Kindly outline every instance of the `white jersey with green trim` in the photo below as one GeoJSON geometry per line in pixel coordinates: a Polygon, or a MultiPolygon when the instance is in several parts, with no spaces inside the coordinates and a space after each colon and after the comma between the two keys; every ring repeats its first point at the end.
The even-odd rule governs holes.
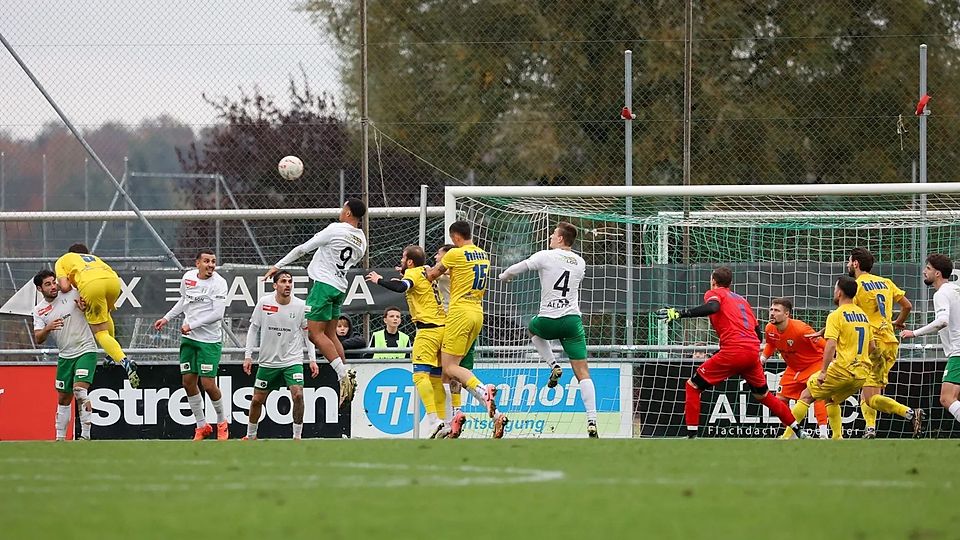
{"type": "Polygon", "coordinates": [[[315,251],[313,258],[307,268],[307,273],[312,280],[330,285],[341,292],[346,292],[348,285],[346,276],[348,271],[362,259],[367,247],[367,242],[364,232],[350,224],[342,222],[336,222],[329,225],[305,243],[298,246],[280,260],[275,266],[281,268],[290,264],[306,254],[315,251]]]}
{"type": "Polygon", "coordinates": [[[253,358],[253,350],[259,342],[260,351],[256,362],[261,366],[269,368],[281,368],[304,363],[303,349],[307,348],[309,360],[316,361],[315,349],[307,334],[306,305],[304,300],[291,296],[290,302],[285,305],[278,302],[274,293],[259,298],[251,317],[246,342],[246,358],[253,358]]]}
{"type": "Polygon", "coordinates": [[[548,318],[557,318],[569,315],[581,315],[579,304],[579,289],[585,273],[585,262],[582,257],[570,250],[560,249],[552,249],[539,251],[526,260],[529,269],[538,271],[541,283],[541,301],[539,315],[548,318]]]}
{"type": "Polygon", "coordinates": [[[185,273],[180,283],[180,290],[181,298],[164,317],[168,322],[181,313],[184,313],[184,323],[190,326],[191,331],[185,337],[191,340],[208,343],[222,343],[222,319],[224,315],[227,303],[228,286],[225,279],[215,271],[206,279],[200,279],[197,269],[193,269],[185,273]]]}
{"type": "Polygon", "coordinates": [[[940,286],[933,295],[933,301],[935,312],[935,319],[929,324],[914,331],[915,336],[931,334],[937,330],[946,357],[960,356],[960,284],[949,282],[940,286]]]}
{"type": "Polygon", "coordinates": [[[38,305],[33,308],[34,329],[41,330],[51,322],[57,319],[63,319],[64,324],[62,328],[51,333],[54,338],[59,349],[59,356],[63,358],[76,358],[85,353],[96,352],[97,346],[93,335],[82,311],[77,307],[75,302],[79,295],[75,288],[66,293],[61,293],[51,302],[47,302],[44,298],[38,305]]]}

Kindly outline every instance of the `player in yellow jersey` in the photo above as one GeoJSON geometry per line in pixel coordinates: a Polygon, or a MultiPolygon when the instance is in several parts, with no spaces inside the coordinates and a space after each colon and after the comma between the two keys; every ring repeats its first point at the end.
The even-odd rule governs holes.
{"type": "Polygon", "coordinates": [[[472,243],[472,232],[470,224],[465,221],[457,221],[449,226],[449,235],[455,247],[447,252],[438,264],[428,270],[427,279],[433,282],[449,270],[450,274],[450,301],[441,350],[441,360],[443,372],[462,383],[467,390],[486,406],[489,416],[494,419],[494,438],[502,438],[507,421],[506,415],[496,413],[496,388],[492,385],[485,385],[468,369],[460,365],[461,360],[468,352],[481,332],[484,317],[482,299],[487,286],[490,263],[487,252],[472,243]]]}
{"type": "Polygon", "coordinates": [[[876,343],[871,353],[872,371],[863,387],[861,395],[861,408],[866,424],[863,438],[875,438],[877,411],[896,414],[912,422],[914,437],[919,436],[922,428],[923,409],[912,409],[881,393],[888,382],[888,376],[897,358],[899,345],[895,330],[902,330],[912,305],[903,292],[892,280],[871,273],[875,260],[873,254],[864,248],[857,247],[852,250],[847,267],[849,276],[856,279],[859,287],[853,300],[856,305],[863,309],[870,321],[876,343]],[[893,312],[894,303],[900,306],[900,313],[894,321],[893,312]]]}
{"type": "Polygon", "coordinates": [[[870,348],[873,340],[871,324],[866,313],[852,302],[858,291],[858,284],[854,279],[844,276],[836,282],[833,294],[833,302],[839,307],[828,315],[824,335],[826,341],[823,351],[823,365],[820,371],[811,375],[804,390],[792,411],[798,422],[807,417],[810,404],[815,400],[824,400],[827,404],[828,419],[834,440],[841,438],[842,424],[840,405],[845,399],[859,391],[866,382],[871,372],[870,348]]]}
{"type": "Polygon", "coordinates": [[[410,245],[403,250],[399,268],[404,273],[401,279],[386,280],[376,272],[367,273],[366,280],[393,291],[405,293],[412,320],[417,328],[411,358],[413,365],[413,381],[427,414],[429,439],[445,435],[445,392],[441,381],[440,352],[446,319],[446,312],[436,282],[427,281],[424,249],[415,245],[410,245]]]}
{"type": "Polygon", "coordinates": [[[77,243],[70,246],[67,253],[60,257],[55,264],[55,273],[61,292],[66,293],[75,288],[79,292],[85,316],[96,341],[109,357],[125,368],[131,386],[135,388],[139,387],[139,378],[136,372],[137,365],[128,359],[115,337],[115,326],[111,315],[121,290],[119,277],[112,268],[95,255],[89,253],[89,249],[83,243],[77,243]]]}

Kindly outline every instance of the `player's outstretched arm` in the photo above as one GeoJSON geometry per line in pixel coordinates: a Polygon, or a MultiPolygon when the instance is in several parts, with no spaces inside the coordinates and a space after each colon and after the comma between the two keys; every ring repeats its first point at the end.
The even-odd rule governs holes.
{"type": "Polygon", "coordinates": [[[948,326],[951,314],[949,303],[934,294],[934,299],[935,319],[928,324],[913,331],[904,329],[900,334],[901,339],[923,336],[938,332],[948,326]]]}
{"type": "Polygon", "coordinates": [[[306,242],[295,247],[286,255],[265,273],[265,278],[269,278],[281,268],[289,265],[308,253],[313,252],[328,241],[328,235],[323,231],[319,232],[306,242]]]}
{"type": "Polygon", "coordinates": [[[389,290],[399,293],[405,293],[410,287],[410,283],[406,280],[399,280],[395,279],[391,280],[386,280],[376,272],[369,272],[365,278],[368,282],[374,283],[389,290]]]}
{"type": "Polygon", "coordinates": [[[533,269],[529,263],[529,259],[525,259],[507,268],[499,275],[498,279],[502,281],[509,281],[523,273],[533,269]]]}
{"type": "Polygon", "coordinates": [[[697,307],[682,310],[678,310],[674,308],[663,308],[657,311],[657,318],[670,322],[682,318],[690,318],[705,317],[717,313],[720,309],[720,302],[715,300],[711,300],[697,307]]]}

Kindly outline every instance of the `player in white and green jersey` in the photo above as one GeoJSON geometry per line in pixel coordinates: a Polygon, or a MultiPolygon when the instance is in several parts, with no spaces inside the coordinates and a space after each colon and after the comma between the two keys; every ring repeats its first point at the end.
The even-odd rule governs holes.
{"type": "Polygon", "coordinates": [[[340,404],[352,400],[356,384],[354,371],[348,372],[343,362],[344,350],[336,334],[336,326],[346,294],[348,270],[360,262],[367,248],[367,240],[364,233],[360,228],[360,222],[366,211],[366,207],[360,199],[351,198],[346,201],[341,211],[338,222],[329,225],[305,243],[297,246],[266,272],[264,279],[269,279],[281,268],[294,262],[309,252],[315,253],[306,271],[313,282],[306,301],[308,307],[307,316],[310,339],[336,372],[340,383],[340,404]]]}
{"type": "Polygon", "coordinates": [[[258,366],[255,378],[253,396],[250,407],[246,440],[257,439],[257,431],[262,408],[270,392],[286,386],[291,392],[293,424],[293,439],[300,440],[302,435],[304,410],[303,389],[304,378],[303,361],[303,350],[306,345],[312,378],[319,375],[315,346],[309,341],[306,314],[307,307],[304,301],[292,296],[293,275],[285,270],[280,270],[273,275],[275,293],[264,296],[259,299],[252,314],[246,340],[246,352],[243,369],[248,375],[252,373],[253,349],[259,344],[258,366]]]}
{"type": "Polygon", "coordinates": [[[588,422],[587,431],[590,438],[598,437],[595,387],[590,377],[587,361],[586,343],[579,305],[579,288],[585,273],[585,261],[571,250],[577,235],[577,229],[571,223],[559,222],[549,239],[549,249],[537,252],[527,259],[509,267],[498,278],[507,282],[525,271],[538,271],[541,283],[541,301],[539,314],[531,320],[529,327],[532,342],[541,356],[552,368],[547,387],[555,387],[562,375],[562,370],[553,353],[549,340],[560,340],[562,348],[569,358],[575,375],[578,380],[588,422]]]}
{"type": "Polygon", "coordinates": [[[903,330],[900,335],[901,339],[917,337],[937,332],[947,359],[947,364],[943,375],[940,393],[940,404],[947,409],[956,420],[960,422],[960,346],[960,285],[949,280],[953,272],[953,262],[948,256],[941,254],[933,254],[928,257],[923,272],[923,280],[925,284],[934,288],[933,302],[935,311],[935,319],[930,323],[915,330],[903,330]]]}
{"type": "Polygon", "coordinates": [[[201,250],[195,259],[196,269],[186,272],[180,282],[180,299],[165,316],[155,322],[153,327],[158,331],[162,330],[170,320],[183,313],[184,321],[181,327],[180,370],[188,401],[197,423],[194,440],[201,440],[212,433],[213,429],[205,420],[203,399],[199,391],[200,384],[210,397],[217,416],[217,440],[226,440],[229,436],[228,430],[229,426],[224,410],[221,392],[216,381],[222,349],[222,322],[227,304],[228,287],[225,279],[216,272],[216,255],[210,250],[201,250]]]}
{"type": "Polygon", "coordinates": [[[92,405],[88,397],[88,391],[94,379],[97,345],[83,312],[76,303],[80,297],[76,288],[61,294],[54,271],[42,270],[33,279],[34,284],[43,297],[40,303],[33,308],[34,335],[37,345],[44,343],[52,333],[59,349],[55,385],[58,395],[58,403],[55,426],[57,440],[65,440],[68,426],[71,420],[71,402],[75,399],[81,422],[81,432],[78,439],[90,440],[92,413],[92,405]]]}

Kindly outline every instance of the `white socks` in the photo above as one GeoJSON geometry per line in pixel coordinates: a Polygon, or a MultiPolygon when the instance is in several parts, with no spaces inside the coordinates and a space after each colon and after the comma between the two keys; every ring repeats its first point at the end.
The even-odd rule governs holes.
{"type": "Polygon", "coordinates": [[[467,390],[477,401],[482,406],[485,402],[486,394],[484,385],[479,385],[472,389],[467,388],[467,390]]]}
{"type": "Polygon", "coordinates": [[[960,401],[955,401],[948,406],[948,410],[954,417],[956,419],[960,422],[960,401]]]}
{"type": "Polygon", "coordinates": [[[293,429],[293,439],[301,439],[302,435],[303,425],[302,423],[298,424],[296,423],[292,423],[293,429]]]}
{"type": "Polygon", "coordinates": [[[204,427],[207,423],[204,416],[204,406],[202,396],[200,393],[192,396],[188,396],[187,400],[194,415],[198,429],[204,427]]]}
{"type": "Polygon", "coordinates": [[[247,430],[247,438],[251,439],[255,439],[257,435],[258,423],[249,422],[247,430]]]}
{"type": "Polygon", "coordinates": [[[454,413],[452,405],[452,396],[449,383],[443,384],[445,392],[445,419],[452,420],[454,413]]]}
{"type": "Polygon", "coordinates": [[[333,360],[328,362],[335,371],[337,373],[338,381],[342,379],[346,374],[346,369],[344,364],[341,358],[339,356],[333,360]]]}
{"type": "Polygon", "coordinates": [[[579,381],[579,385],[581,393],[581,397],[585,407],[586,415],[588,421],[596,421],[597,419],[596,398],[595,387],[592,379],[584,379],[579,381]]]}
{"type": "Polygon", "coordinates": [[[79,413],[81,424],[81,438],[90,439],[90,435],[92,420],[92,408],[89,402],[87,389],[83,388],[75,387],[74,392],[75,399],[79,413]]]}
{"type": "Polygon", "coordinates": [[[829,426],[825,424],[823,425],[819,425],[818,428],[818,434],[821,439],[826,439],[830,437],[829,426]]]}
{"type": "Polygon", "coordinates": [[[68,425],[71,415],[71,405],[58,405],[57,409],[55,426],[56,430],[56,440],[65,440],[68,425]]]}
{"type": "Polygon", "coordinates": [[[223,404],[223,397],[221,394],[221,399],[219,400],[212,401],[213,407],[216,413],[218,424],[226,421],[223,404]]]}
{"type": "Polygon", "coordinates": [[[539,336],[534,335],[530,337],[534,346],[543,360],[549,364],[551,368],[557,364],[550,342],[539,336]]]}

